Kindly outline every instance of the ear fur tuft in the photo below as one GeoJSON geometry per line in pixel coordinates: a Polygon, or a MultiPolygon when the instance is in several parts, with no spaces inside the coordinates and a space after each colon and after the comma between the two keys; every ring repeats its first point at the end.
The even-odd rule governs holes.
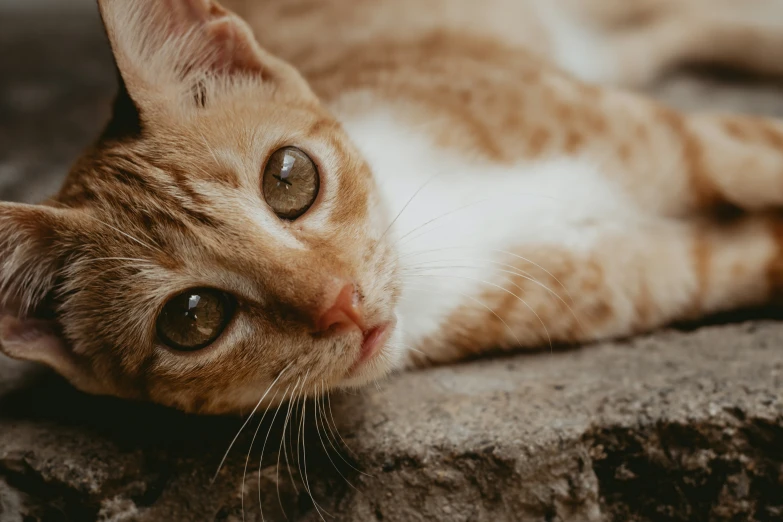
{"type": "Polygon", "coordinates": [[[78,388],[91,393],[102,393],[102,387],[88,367],[81,363],[62,334],[61,327],[53,310],[46,310],[42,308],[54,291],[70,252],[76,247],[79,227],[76,211],[40,205],[30,205],[2,202],[0,206],[0,351],[13,358],[45,364],[62,375],[78,388]]]}
{"type": "Polygon", "coordinates": [[[29,314],[39,306],[54,287],[65,254],[62,243],[65,238],[71,211],[39,205],[29,205],[13,203],[0,203],[0,307],[5,310],[11,310],[22,316],[29,314]]]}
{"type": "Polygon", "coordinates": [[[99,0],[99,7],[118,67],[128,93],[141,109],[162,94],[166,98],[181,97],[207,78],[229,75],[264,76],[266,53],[259,48],[250,29],[244,21],[212,0],[99,0]]]}

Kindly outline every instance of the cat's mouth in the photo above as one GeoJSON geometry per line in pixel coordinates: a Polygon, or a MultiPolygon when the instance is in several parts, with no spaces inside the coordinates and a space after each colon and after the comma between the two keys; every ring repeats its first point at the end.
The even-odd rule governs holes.
{"type": "Polygon", "coordinates": [[[363,332],[363,336],[361,348],[358,357],[349,370],[347,375],[350,377],[354,376],[362,367],[376,357],[382,350],[394,327],[393,323],[389,322],[369,329],[363,332]]]}

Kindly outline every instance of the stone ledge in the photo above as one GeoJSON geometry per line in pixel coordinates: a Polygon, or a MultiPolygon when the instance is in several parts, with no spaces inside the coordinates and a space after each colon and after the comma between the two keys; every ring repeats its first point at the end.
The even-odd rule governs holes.
{"type": "MultiPolygon", "coordinates": [[[[589,521],[594,520],[774,520],[783,517],[783,324],[748,323],[739,325],[708,327],[689,333],[670,331],[628,342],[608,343],[568,352],[520,355],[396,376],[378,388],[334,398],[334,413],[348,449],[338,454],[317,434],[311,413],[299,464],[307,466],[307,481],[294,463],[289,477],[284,458],[276,474],[280,421],[262,426],[246,476],[245,521],[260,520],[258,496],[259,485],[267,521],[284,520],[280,502],[289,520],[320,521],[307,490],[324,510],[342,521],[493,520],[589,521]],[[257,461],[268,426],[273,435],[259,474],[257,461]]],[[[148,406],[80,395],[49,375],[3,364],[4,375],[18,375],[0,398],[0,506],[6,510],[1,520],[177,520],[242,521],[241,486],[245,461],[254,426],[246,430],[213,485],[209,482],[240,422],[236,419],[196,418],[148,406]]]]}

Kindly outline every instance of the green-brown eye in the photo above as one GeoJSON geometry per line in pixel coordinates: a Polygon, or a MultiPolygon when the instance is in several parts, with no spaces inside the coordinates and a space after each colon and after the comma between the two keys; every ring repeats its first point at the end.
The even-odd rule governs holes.
{"type": "Polygon", "coordinates": [[[263,192],[265,200],[275,213],[282,219],[293,220],[304,214],[314,203],[318,194],[320,185],[320,178],[315,163],[302,150],[292,147],[285,147],[272,154],[265,168],[263,176],[263,192]]]}
{"type": "Polygon", "coordinates": [[[215,342],[225,329],[234,313],[235,305],[234,299],[223,292],[212,289],[191,289],[171,299],[164,307],[157,321],[157,332],[161,341],[171,348],[180,351],[195,351],[205,348],[215,342]]]}

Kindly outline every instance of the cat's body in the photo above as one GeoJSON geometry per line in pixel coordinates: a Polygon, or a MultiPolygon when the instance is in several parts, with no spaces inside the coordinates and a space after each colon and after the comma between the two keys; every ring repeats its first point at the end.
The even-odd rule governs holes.
{"type": "Polygon", "coordinates": [[[736,307],[760,304],[773,297],[781,282],[781,227],[771,212],[783,205],[783,124],[742,116],[684,115],[611,85],[641,85],[673,66],[690,60],[720,62],[770,74],[783,71],[772,50],[783,48],[783,1],[583,0],[394,0],[231,0],[225,3],[250,25],[206,0],[127,1],[99,0],[124,86],[107,133],[75,166],[61,193],[46,207],[0,206],[3,270],[0,276],[7,310],[0,339],[7,354],[50,364],[85,391],[148,399],[198,412],[237,411],[335,387],[361,384],[405,364],[448,362],[496,349],[530,348],[626,335],[736,307]],[[176,294],[203,287],[226,293],[205,311],[221,321],[182,336],[160,319],[176,294]],[[275,200],[274,190],[298,188],[283,180],[300,161],[297,180],[321,179],[301,190],[313,197],[298,211],[294,199],[275,200]],[[203,347],[189,337],[213,329],[221,334],[203,347]],[[294,67],[300,74],[256,46],[250,30],[265,49],[294,67]],[[303,156],[273,155],[295,146],[303,156]],[[268,179],[271,166],[284,173],[268,179]]]}
{"type": "MultiPolygon", "coordinates": [[[[773,72],[782,66],[769,58],[777,42],[783,44],[783,2],[753,3],[655,0],[639,2],[551,0],[432,0],[407,3],[348,0],[327,3],[282,0],[261,2],[235,1],[226,4],[250,22],[263,47],[293,64],[341,122],[370,165],[392,213],[402,212],[394,225],[405,280],[399,310],[403,340],[413,358],[444,362],[495,347],[535,346],[631,334],[669,322],[740,305],[756,304],[766,294],[748,279],[738,280],[736,290],[699,304],[699,271],[690,244],[702,235],[700,225],[688,226],[700,196],[687,155],[687,130],[680,130],[679,116],[640,97],[590,87],[565,75],[606,86],[639,86],[688,61],[715,61],[773,72]],[[681,239],[652,245],[647,232],[682,234],[681,239]],[[748,37],[762,21],[768,34],[748,37]],[[723,54],[715,47],[725,44],[730,53],[723,54]]],[[[762,257],[775,249],[769,244],[759,244],[762,257]]],[[[738,246],[736,263],[751,253],[738,246]]]]}

